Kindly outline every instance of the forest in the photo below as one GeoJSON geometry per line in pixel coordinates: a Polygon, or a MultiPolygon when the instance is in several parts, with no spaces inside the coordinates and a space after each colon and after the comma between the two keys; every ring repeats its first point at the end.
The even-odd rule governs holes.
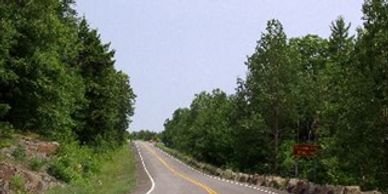
{"type": "Polygon", "coordinates": [[[36,0],[30,1],[18,0],[0,1],[0,142],[0,146],[15,133],[20,134],[37,134],[42,138],[59,142],[61,146],[59,153],[51,163],[48,170],[50,174],[66,182],[81,181],[90,176],[99,169],[98,164],[101,160],[105,160],[103,153],[108,153],[126,144],[129,135],[127,131],[130,119],[134,112],[135,95],[131,87],[128,75],[115,69],[114,51],[110,47],[110,43],[103,43],[97,30],[91,28],[86,19],[78,16],[74,8],[74,0],[36,0]]]}
{"type": "Polygon", "coordinates": [[[364,189],[388,190],[388,30],[388,2],[384,0],[366,0],[362,6],[363,16],[363,25],[357,28],[356,32],[350,32],[350,25],[341,16],[330,24],[331,35],[326,39],[312,34],[300,37],[287,37],[280,21],[275,19],[268,21],[266,29],[260,36],[254,53],[249,56],[246,62],[247,70],[246,77],[237,79],[235,93],[229,95],[219,89],[197,94],[189,107],[177,109],[170,118],[165,121],[161,139],[165,145],[192,156],[197,159],[217,166],[243,172],[278,175],[286,177],[299,177],[323,184],[359,185],[364,189]],[[319,145],[319,152],[313,157],[297,158],[293,156],[293,145],[301,143],[319,145]]]}

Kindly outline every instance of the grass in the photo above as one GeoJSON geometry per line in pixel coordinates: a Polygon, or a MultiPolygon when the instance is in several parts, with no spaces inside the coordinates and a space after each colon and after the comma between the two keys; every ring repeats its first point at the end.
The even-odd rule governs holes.
{"type": "Polygon", "coordinates": [[[135,154],[130,146],[126,145],[121,148],[113,153],[111,159],[103,161],[101,167],[100,171],[94,176],[86,183],[80,184],[72,183],[62,188],[55,188],[50,190],[45,193],[48,194],[64,194],[68,193],[85,194],[93,193],[94,194],[121,194],[128,193],[134,189],[135,183],[135,154]]]}
{"type": "Polygon", "coordinates": [[[24,184],[25,186],[25,181],[23,177],[19,175],[16,175],[12,177],[9,184],[10,184],[10,188],[17,193],[25,193],[25,189],[24,184]]]}
{"type": "Polygon", "coordinates": [[[1,141],[0,142],[0,150],[1,148],[10,147],[13,143],[13,139],[11,138],[4,138],[0,136],[1,141]]]}
{"type": "Polygon", "coordinates": [[[21,145],[17,145],[16,149],[12,152],[12,156],[18,161],[25,161],[27,157],[27,153],[25,152],[27,152],[26,147],[21,145]]]}
{"type": "Polygon", "coordinates": [[[43,167],[46,163],[47,162],[43,159],[35,158],[31,158],[33,159],[30,159],[28,164],[31,170],[36,171],[41,171],[43,167]]]}

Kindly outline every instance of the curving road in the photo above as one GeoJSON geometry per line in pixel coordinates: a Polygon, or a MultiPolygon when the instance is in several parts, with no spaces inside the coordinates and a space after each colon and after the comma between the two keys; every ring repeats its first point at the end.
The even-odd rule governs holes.
{"type": "Polygon", "coordinates": [[[135,144],[142,160],[141,161],[149,178],[152,183],[146,194],[259,194],[278,194],[280,192],[266,188],[258,188],[242,184],[223,181],[213,177],[207,176],[197,171],[192,169],[167,155],[163,152],[156,148],[151,144],[145,142],[137,141],[135,144]]]}

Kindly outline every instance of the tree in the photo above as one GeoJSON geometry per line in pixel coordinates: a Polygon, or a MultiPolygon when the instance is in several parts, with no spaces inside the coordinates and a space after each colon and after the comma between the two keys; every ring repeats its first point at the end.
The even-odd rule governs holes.
{"type": "Polygon", "coordinates": [[[233,169],[244,171],[265,173],[269,171],[268,154],[270,151],[270,147],[265,144],[271,141],[265,129],[268,128],[265,123],[261,114],[257,113],[255,107],[249,105],[248,96],[246,85],[242,79],[238,79],[237,82],[238,86],[236,89],[236,94],[231,96],[231,101],[233,105],[233,108],[231,112],[231,128],[233,129],[231,133],[233,155],[231,156],[230,167],[235,168],[233,169]]]}
{"type": "Polygon", "coordinates": [[[286,36],[280,22],[276,20],[270,20],[267,24],[266,33],[262,34],[261,38],[258,42],[255,53],[249,58],[247,63],[248,67],[247,84],[249,106],[253,107],[257,114],[262,116],[268,129],[261,129],[264,130],[261,134],[266,134],[271,137],[271,142],[266,142],[263,144],[269,143],[273,149],[267,156],[271,162],[271,166],[273,173],[278,170],[279,147],[282,137],[286,136],[290,132],[289,125],[292,121],[294,102],[294,97],[291,90],[294,81],[295,69],[292,65],[291,59],[289,55],[289,49],[286,36]]]}
{"type": "Polygon", "coordinates": [[[102,44],[99,36],[96,30],[91,30],[85,19],[82,19],[79,25],[78,35],[81,46],[77,61],[74,65],[79,68],[86,88],[84,96],[86,100],[82,105],[83,107],[75,114],[80,126],[76,131],[79,140],[84,144],[93,144],[97,146],[101,144],[107,144],[114,147],[116,145],[108,142],[114,142],[119,143],[124,141],[123,134],[128,126],[129,122],[129,117],[133,115],[133,106],[135,96],[129,84],[129,78],[121,72],[117,72],[114,68],[114,51],[109,49],[109,44],[102,44]]]}
{"type": "Polygon", "coordinates": [[[80,82],[80,77],[69,68],[66,64],[67,61],[74,59],[75,31],[62,21],[56,9],[60,2],[52,0],[43,2],[35,1],[30,3],[22,2],[12,2],[2,3],[5,12],[3,24],[12,31],[12,40],[9,44],[5,44],[6,48],[3,52],[6,56],[1,64],[10,74],[12,78],[2,84],[2,93],[7,94],[2,96],[2,100],[8,103],[11,107],[10,111],[5,115],[5,119],[14,125],[18,129],[35,131],[50,136],[62,134],[67,136],[71,134],[71,128],[75,126],[70,115],[77,107],[76,103],[81,97],[83,88],[80,82]]]}
{"type": "Polygon", "coordinates": [[[78,140],[82,143],[89,145],[114,147],[125,142],[126,130],[130,121],[129,117],[133,115],[134,103],[135,96],[130,85],[128,76],[114,68],[114,51],[109,49],[109,44],[102,44],[97,31],[89,28],[85,19],[79,20],[73,7],[74,0],[37,0],[35,1],[7,1],[0,3],[0,91],[0,125],[11,123],[17,130],[37,132],[42,135],[62,141],[68,141],[78,140]]]}
{"type": "Polygon", "coordinates": [[[384,140],[387,136],[387,93],[388,89],[387,70],[388,64],[387,59],[387,51],[388,35],[386,30],[388,26],[388,18],[387,14],[388,6],[388,1],[373,0],[365,2],[363,6],[364,18],[364,29],[359,29],[358,39],[351,57],[349,73],[349,81],[346,87],[344,99],[346,99],[342,105],[344,111],[342,112],[338,130],[335,135],[335,146],[339,146],[336,153],[339,161],[341,171],[347,174],[347,182],[352,183],[360,183],[365,189],[383,188],[387,188],[387,167],[383,162],[387,156],[385,151],[384,140]],[[368,160],[363,160],[363,158],[368,158],[368,160]]]}

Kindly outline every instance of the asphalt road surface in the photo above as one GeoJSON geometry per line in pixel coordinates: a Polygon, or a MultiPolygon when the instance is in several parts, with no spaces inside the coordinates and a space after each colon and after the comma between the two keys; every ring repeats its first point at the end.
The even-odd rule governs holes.
{"type": "Polygon", "coordinates": [[[228,182],[207,176],[199,172],[194,170],[172,158],[167,156],[167,155],[155,147],[151,144],[145,142],[137,141],[135,144],[142,159],[142,163],[144,166],[149,179],[152,183],[145,194],[259,194],[277,194],[281,192],[264,188],[258,188],[238,183],[228,182]]]}

